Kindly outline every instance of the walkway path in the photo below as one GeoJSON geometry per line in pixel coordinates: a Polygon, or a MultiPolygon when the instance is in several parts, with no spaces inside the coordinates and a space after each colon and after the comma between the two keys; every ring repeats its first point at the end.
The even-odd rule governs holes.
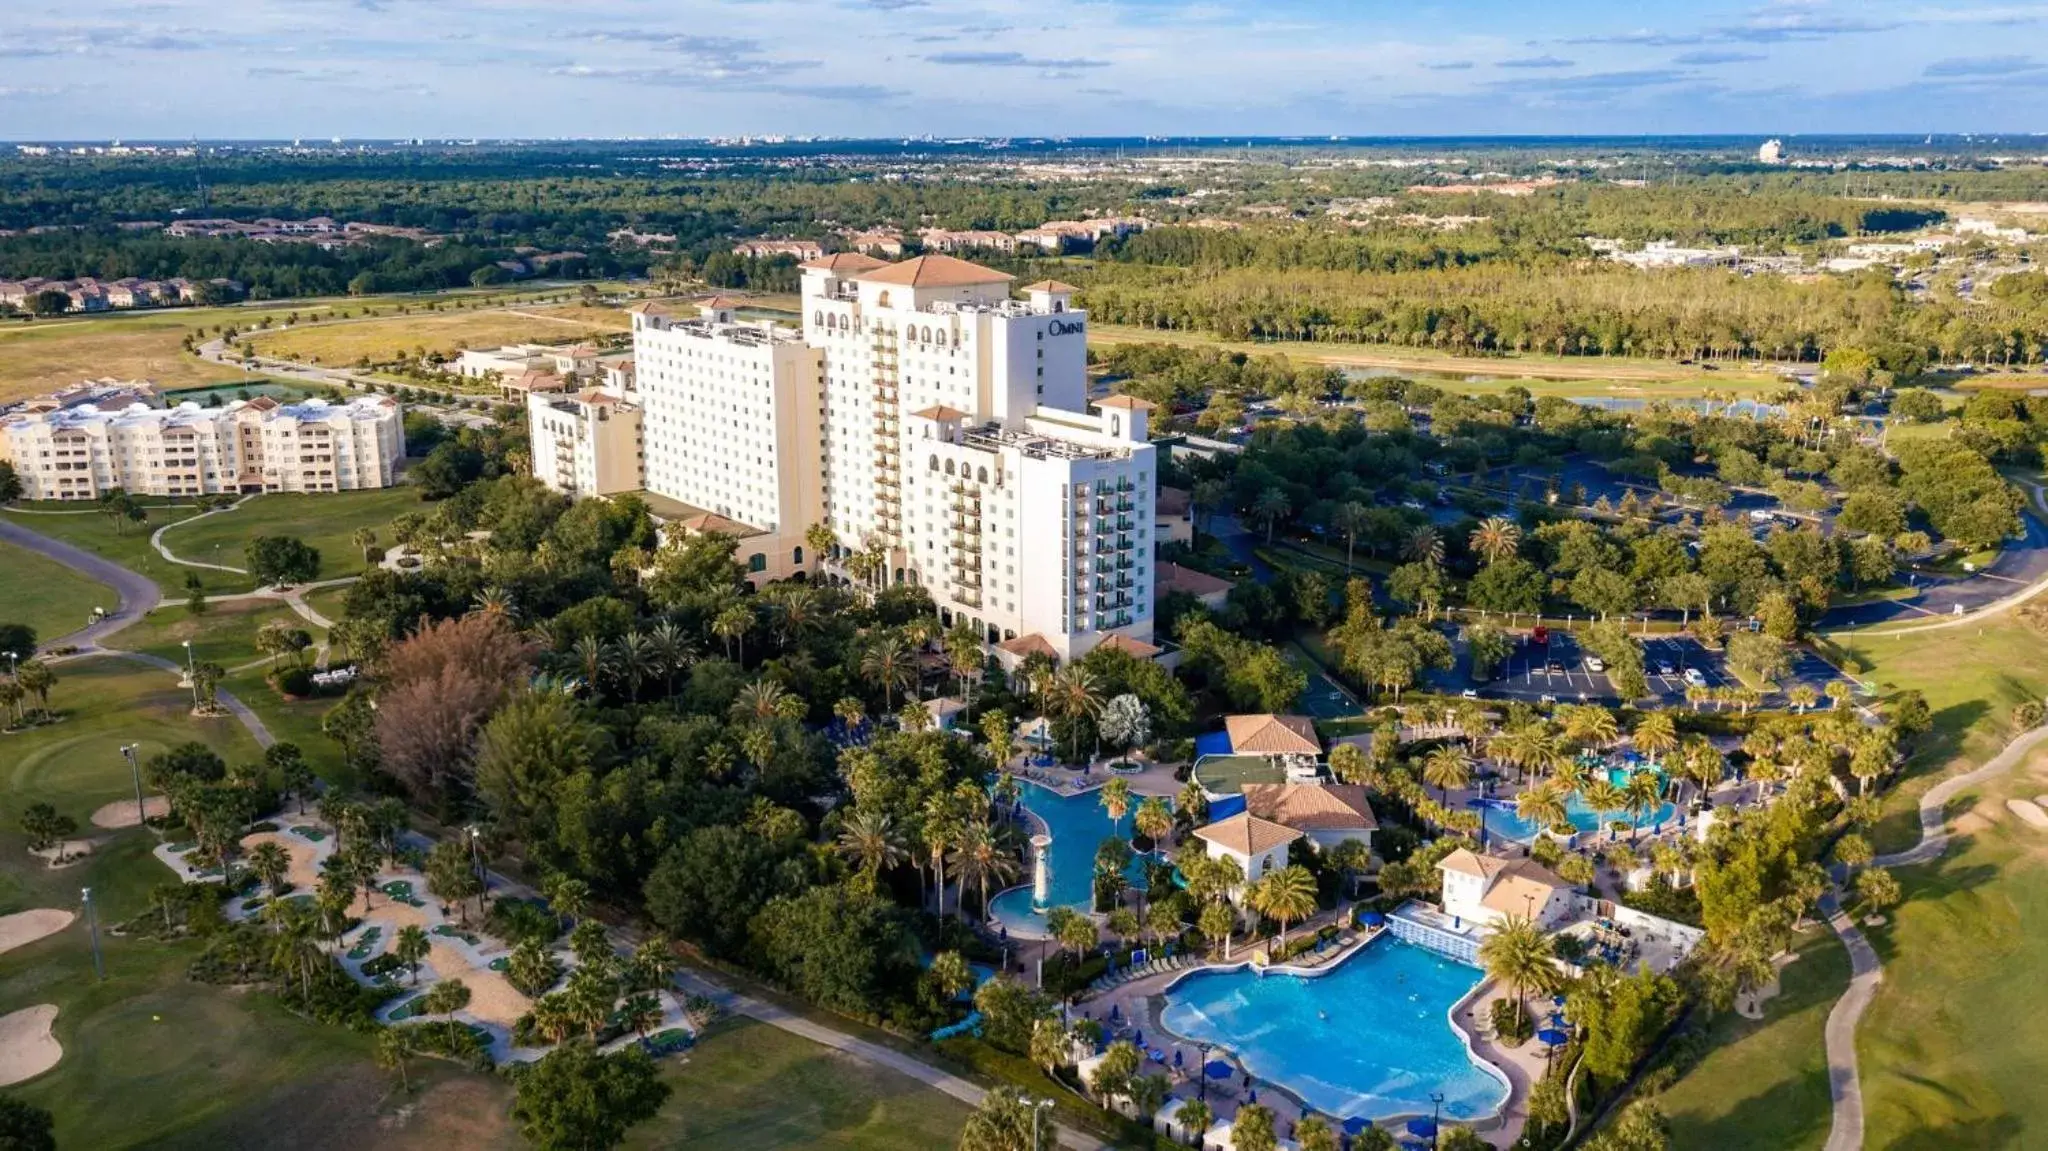
{"type": "MultiPolygon", "coordinates": [[[[2025,556],[2024,567],[2016,563],[2025,576],[2039,576],[2030,583],[1986,569],[1969,579],[1952,581],[1945,586],[1953,589],[1972,582],[1982,591],[1999,584],[2020,584],[2019,589],[1980,606],[1965,603],[1965,614],[1948,616],[1924,623],[1881,630],[1859,630],[1855,633],[1859,638],[1896,636],[1947,629],[1980,623],[1988,617],[2001,615],[2048,591],[2048,574],[2043,574],[2042,562],[2048,562],[2042,530],[2034,516],[2024,516],[2025,547],[2009,544],[1993,567],[2004,566],[2008,558],[2016,555],[2025,556]]],[[[2048,517],[2048,490],[2040,484],[2025,481],[2035,511],[2048,517]]],[[[1841,626],[1830,620],[1823,620],[1830,627],[1841,626]]]]}
{"type": "Polygon", "coordinates": [[[251,497],[246,496],[230,505],[215,508],[191,517],[158,527],[151,535],[150,542],[153,549],[168,562],[176,565],[248,575],[247,569],[225,565],[180,559],[162,541],[162,536],[171,528],[240,508],[251,497]]]}
{"type": "MultiPolygon", "coordinates": [[[[1832,890],[1821,900],[1821,908],[1851,959],[1851,984],[1829,1013],[1824,1031],[1833,1114],[1826,1151],[1861,1151],[1864,1135],[1864,1120],[1855,1042],[1856,1028],[1882,980],[1882,968],[1877,953],[1839,905],[1838,897],[1832,890]]],[[[2012,769],[2048,739],[2048,726],[2023,733],[1982,766],[1938,782],[1920,797],[1917,808],[1922,838],[1907,850],[1876,856],[1872,866],[1891,867],[1925,864],[1941,857],[1950,839],[1944,812],[1949,801],[1963,791],[2012,769]]]]}
{"type": "Polygon", "coordinates": [[[47,648],[74,646],[87,648],[136,621],[161,602],[161,593],[154,581],[68,543],[45,536],[0,517],[0,539],[32,551],[112,587],[118,596],[117,608],[98,621],[70,634],[45,640],[43,646],[47,648]]]}

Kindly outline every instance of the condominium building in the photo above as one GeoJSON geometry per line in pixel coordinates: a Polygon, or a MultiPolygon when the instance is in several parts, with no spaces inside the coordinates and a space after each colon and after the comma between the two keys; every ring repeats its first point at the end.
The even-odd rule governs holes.
{"type": "Polygon", "coordinates": [[[1069,659],[1118,634],[1140,646],[1151,638],[1155,460],[1147,429],[1150,404],[1124,396],[1087,402],[1084,313],[1071,309],[1072,287],[1044,280],[1012,299],[1009,275],[947,256],[929,255],[891,265],[858,253],[840,253],[803,265],[801,333],[735,321],[729,308],[706,305],[696,319],[678,319],[651,305],[635,309],[635,362],[643,409],[647,492],[746,526],[740,558],[767,579],[805,570],[805,529],[822,521],[839,539],[835,562],[856,551],[880,558],[882,580],[926,586],[948,625],[964,621],[994,642],[1020,641],[1069,659]]]}
{"type": "Polygon", "coordinates": [[[388,487],[405,452],[400,406],[388,397],[362,398],[336,405],[316,398],[286,405],[265,397],[210,409],[188,402],[163,410],[139,404],[108,410],[90,403],[62,409],[20,412],[0,420],[0,458],[13,463],[28,499],[94,499],[116,488],[143,495],[178,496],[241,492],[323,492],[388,487]]]}
{"type": "Polygon", "coordinates": [[[529,394],[527,400],[533,473],[549,488],[577,498],[634,491],[644,487],[642,409],[622,395],[603,388],[565,395],[529,394]]]}

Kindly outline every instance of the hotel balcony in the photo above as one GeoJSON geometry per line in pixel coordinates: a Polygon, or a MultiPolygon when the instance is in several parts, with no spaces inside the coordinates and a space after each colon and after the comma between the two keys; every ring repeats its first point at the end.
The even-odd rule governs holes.
{"type": "Polygon", "coordinates": [[[978,555],[982,550],[982,543],[979,537],[960,532],[954,532],[951,537],[951,546],[958,550],[978,555]]]}
{"type": "Polygon", "coordinates": [[[953,598],[959,603],[978,609],[982,606],[983,602],[981,595],[977,592],[967,592],[965,593],[956,593],[953,598]]]}

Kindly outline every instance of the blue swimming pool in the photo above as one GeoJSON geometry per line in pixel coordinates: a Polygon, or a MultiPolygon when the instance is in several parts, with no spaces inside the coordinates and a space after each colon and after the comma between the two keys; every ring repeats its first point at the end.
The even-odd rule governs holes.
{"type": "MultiPolygon", "coordinates": [[[[1128,840],[1133,832],[1131,815],[1127,811],[1120,828],[1113,825],[1094,791],[1066,797],[1029,781],[1021,781],[1023,805],[1043,821],[1053,841],[1048,849],[1049,905],[1066,905],[1086,910],[1092,905],[1094,858],[1102,839],[1117,834],[1128,840]]],[[[1021,876],[1022,885],[991,900],[991,916],[1014,934],[1033,938],[1045,936],[1044,915],[1034,910],[1029,863],[1021,876]]],[[[1143,886],[1142,860],[1134,857],[1128,876],[1134,886],[1143,886]]]]}
{"type": "MultiPolygon", "coordinates": [[[[1522,842],[1532,841],[1540,829],[1537,824],[1522,818],[1511,803],[1502,806],[1490,801],[1483,805],[1484,824],[1489,835],[1522,842]]],[[[1632,817],[1628,811],[1600,812],[1588,806],[1578,794],[1574,792],[1567,804],[1567,817],[1580,832],[1599,832],[1615,820],[1630,821],[1632,817]]],[[[1653,830],[1675,818],[1676,808],[1666,801],[1641,816],[1640,826],[1653,830]]]]}
{"type": "Polygon", "coordinates": [[[1226,756],[1232,754],[1233,744],[1227,731],[1218,731],[1199,734],[1195,739],[1194,748],[1197,756],[1213,755],[1226,756]]]}
{"type": "Polygon", "coordinates": [[[1482,979],[1481,971],[1384,935],[1321,976],[1261,974],[1248,969],[1190,974],[1167,992],[1161,1022],[1184,1040],[1215,1043],[1231,1051],[1252,1074],[1288,1089],[1317,1110],[1338,1117],[1380,1119],[1406,1113],[1430,1113],[1432,1092],[1442,1093],[1445,1118],[1476,1119],[1495,1111],[1508,1097],[1505,1084],[1473,1061],[1446,1017],[1450,1008],[1482,979]]]}

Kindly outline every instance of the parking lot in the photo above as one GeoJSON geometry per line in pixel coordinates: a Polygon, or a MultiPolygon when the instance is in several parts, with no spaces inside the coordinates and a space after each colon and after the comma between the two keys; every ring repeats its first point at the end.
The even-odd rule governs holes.
{"type": "MultiPolygon", "coordinates": [[[[1461,645],[1456,668],[1432,677],[1432,685],[1443,691],[1475,690],[1481,698],[1522,700],[1533,703],[1621,702],[1608,674],[1588,668],[1586,654],[1571,634],[1551,633],[1547,646],[1525,642],[1492,682],[1476,685],[1471,682],[1469,660],[1461,645]]],[[[1724,652],[1708,650],[1693,638],[1673,636],[1647,638],[1643,643],[1645,669],[1654,701],[1665,707],[1687,707],[1688,671],[1706,688],[1740,685],[1739,679],[1726,669],[1724,652]]],[[[1842,677],[1833,667],[1805,648],[1792,648],[1790,670],[1779,682],[1780,693],[1802,682],[1823,693],[1828,682],[1842,677]]],[[[1766,700],[1766,706],[1784,706],[1782,695],[1766,700]]]]}

